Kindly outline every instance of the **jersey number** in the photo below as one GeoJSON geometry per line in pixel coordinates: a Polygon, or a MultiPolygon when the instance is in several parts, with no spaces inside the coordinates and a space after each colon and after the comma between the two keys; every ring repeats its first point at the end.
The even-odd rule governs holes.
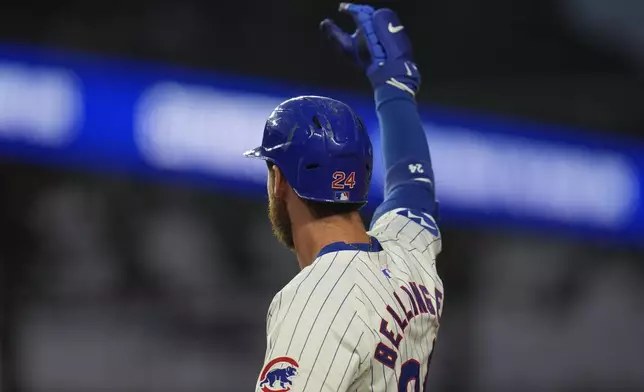
{"type": "Polygon", "coordinates": [[[337,171],[333,173],[332,189],[336,189],[341,190],[347,188],[353,189],[355,185],[355,172],[351,172],[347,175],[344,171],[337,171]]]}
{"type": "Polygon", "coordinates": [[[409,360],[401,365],[401,371],[399,379],[399,383],[398,392],[407,392],[407,388],[409,383],[413,380],[415,381],[414,391],[417,392],[424,391],[426,387],[427,381],[427,376],[429,373],[429,369],[435,344],[435,339],[431,351],[429,355],[427,367],[427,373],[424,381],[422,390],[420,384],[420,363],[415,360],[409,360]]]}

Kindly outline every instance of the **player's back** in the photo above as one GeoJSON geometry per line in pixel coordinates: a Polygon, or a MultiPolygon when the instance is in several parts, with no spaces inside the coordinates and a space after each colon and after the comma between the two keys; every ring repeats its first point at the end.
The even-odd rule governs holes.
{"type": "Polygon", "coordinates": [[[294,391],[324,390],[393,391],[421,390],[425,379],[442,309],[443,285],[436,272],[435,257],[440,251],[440,234],[432,218],[428,215],[406,209],[397,209],[386,213],[377,220],[369,233],[372,238],[372,244],[354,244],[336,243],[325,247],[312,265],[304,269],[275,297],[269,311],[267,323],[268,347],[265,367],[260,375],[258,387],[265,392],[285,390],[270,387],[271,375],[289,370],[292,374],[283,376],[285,386],[292,385],[294,391]]]}

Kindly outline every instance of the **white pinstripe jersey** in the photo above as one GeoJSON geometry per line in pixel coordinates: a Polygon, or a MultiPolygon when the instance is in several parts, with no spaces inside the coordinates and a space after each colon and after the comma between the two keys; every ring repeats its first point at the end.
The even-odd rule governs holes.
{"type": "Polygon", "coordinates": [[[422,391],[438,329],[444,295],[443,284],[436,271],[435,260],[441,249],[440,233],[433,218],[427,214],[407,209],[397,209],[386,213],[377,220],[369,233],[376,240],[373,249],[365,249],[363,244],[333,244],[324,249],[310,267],[305,268],[274,297],[267,316],[267,350],[264,364],[257,383],[257,390],[265,392],[374,391],[422,391]]]}

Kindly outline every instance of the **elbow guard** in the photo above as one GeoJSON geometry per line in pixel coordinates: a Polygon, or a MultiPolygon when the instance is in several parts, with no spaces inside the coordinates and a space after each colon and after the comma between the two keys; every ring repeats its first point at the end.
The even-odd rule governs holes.
{"type": "Polygon", "coordinates": [[[433,199],[435,194],[434,185],[434,178],[432,166],[430,161],[426,160],[413,159],[407,158],[396,163],[386,172],[385,187],[385,198],[396,188],[405,184],[413,184],[427,188],[430,192],[433,199]]]}
{"type": "Polygon", "coordinates": [[[392,166],[388,171],[386,176],[385,195],[385,200],[382,205],[378,208],[374,216],[377,218],[387,211],[399,208],[407,208],[416,209],[430,214],[437,220],[439,219],[438,202],[435,197],[434,180],[431,164],[428,160],[408,159],[404,159],[392,166]]]}

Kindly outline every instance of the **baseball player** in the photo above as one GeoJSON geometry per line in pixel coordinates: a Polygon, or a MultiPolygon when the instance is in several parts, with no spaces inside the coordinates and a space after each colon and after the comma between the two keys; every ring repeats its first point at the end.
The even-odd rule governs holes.
{"type": "Polygon", "coordinates": [[[425,382],[443,308],[444,289],[436,270],[435,259],[441,248],[441,237],[434,218],[437,211],[433,174],[427,140],[416,107],[415,96],[420,84],[420,75],[412,59],[410,42],[396,14],[388,9],[375,10],[368,6],[342,3],[339,10],[351,15],[357,25],[356,33],[348,36],[329,20],[321,22],[323,32],[362,65],[373,87],[380,126],[386,177],[385,201],[376,209],[369,232],[365,228],[357,211],[366,203],[372,172],[373,151],[367,132],[359,117],[344,103],[326,97],[306,96],[289,99],[278,106],[267,120],[261,146],[247,152],[246,156],[264,159],[268,166],[269,213],[275,236],[296,254],[302,271],[274,297],[267,315],[267,348],[265,360],[255,387],[262,392],[339,391],[421,391],[425,382]],[[366,48],[367,58],[358,58],[362,45],[366,48]]]}

